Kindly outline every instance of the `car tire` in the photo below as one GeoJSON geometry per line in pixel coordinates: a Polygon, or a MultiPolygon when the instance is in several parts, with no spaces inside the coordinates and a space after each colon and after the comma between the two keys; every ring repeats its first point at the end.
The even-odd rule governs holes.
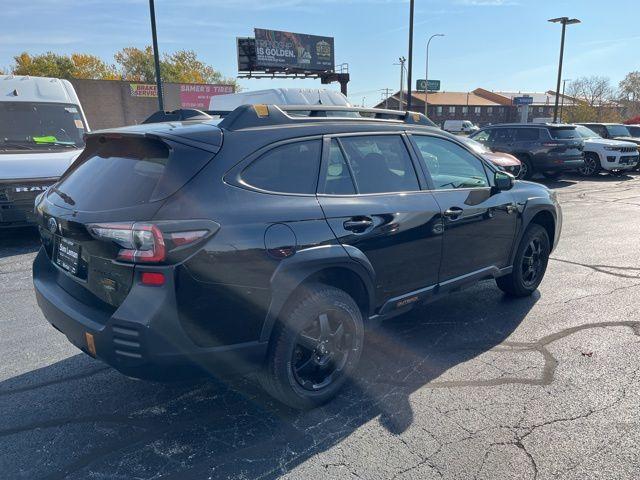
{"type": "Polygon", "coordinates": [[[552,180],[556,180],[560,178],[562,176],[562,172],[560,171],[543,171],[542,174],[545,178],[552,180]]]}
{"type": "Polygon", "coordinates": [[[530,224],[523,236],[518,247],[515,257],[511,274],[496,278],[497,285],[502,291],[511,296],[518,297],[524,297],[529,296],[537,289],[545,274],[550,252],[550,242],[549,237],[545,229],[541,226],[537,224],[530,224]]]}
{"type": "Polygon", "coordinates": [[[534,174],[534,170],[530,158],[526,155],[514,155],[519,159],[522,164],[517,178],[523,180],[530,180],[534,174]]]}
{"type": "Polygon", "coordinates": [[[321,284],[313,284],[305,287],[293,300],[277,323],[271,339],[265,368],[260,376],[260,383],[269,394],[281,402],[296,409],[309,409],[320,405],[332,399],[348,379],[359,362],[363,346],[364,332],[362,313],[353,298],[341,289],[321,284]]]}
{"type": "Polygon", "coordinates": [[[578,168],[578,173],[583,176],[587,177],[596,175],[601,171],[601,167],[598,155],[592,152],[585,153],[584,164],[583,166],[578,168]]]}

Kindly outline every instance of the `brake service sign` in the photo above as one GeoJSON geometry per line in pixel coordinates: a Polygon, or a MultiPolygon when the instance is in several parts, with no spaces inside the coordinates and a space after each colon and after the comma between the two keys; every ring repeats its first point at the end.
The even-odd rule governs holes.
{"type": "Polygon", "coordinates": [[[334,38],[255,28],[256,56],[256,67],[271,70],[328,71],[334,71],[334,38]]]}

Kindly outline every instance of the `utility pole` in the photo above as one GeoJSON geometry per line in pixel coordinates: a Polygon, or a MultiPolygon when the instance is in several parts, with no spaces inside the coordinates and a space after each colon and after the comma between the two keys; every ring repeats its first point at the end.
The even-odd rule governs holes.
{"type": "Polygon", "coordinates": [[[564,17],[560,17],[558,18],[550,19],[549,22],[562,24],[561,42],[557,79],[557,84],[555,92],[554,117],[552,122],[556,123],[558,119],[559,95],[562,72],[563,58],[565,38],[566,25],[570,24],[574,24],[581,23],[579,19],[574,18],[564,17]]]}
{"type": "Polygon", "coordinates": [[[391,94],[392,90],[393,89],[387,88],[383,89],[381,89],[381,93],[382,99],[383,101],[384,99],[385,109],[388,109],[388,100],[391,94]]]}
{"type": "Polygon", "coordinates": [[[432,39],[436,37],[441,37],[446,36],[443,34],[433,34],[428,40],[426,48],[426,56],[425,75],[425,79],[426,83],[425,88],[425,96],[424,115],[428,117],[428,81],[429,51],[429,46],[432,39]]]}
{"type": "Polygon", "coordinates": [[[412,101],[412,69],[413,47],[413,37],[414,15],[414,0],[410,0],[410,8],[409,31],[408,68],[407,80],[408,86],[407,111],[411,111],[412,101]]]}
{"type": "Polygon", "coordinates": [[[562,94],[560,106],[560,110],[559,117],[560,123],[562,123],[563,113],[563,108],[565,92],[566,83],[567,81],[571,81],[571,79],[564,79],[563,82],[562,90],[562,94]]]}
{"type": "Polygon", "coordinates": [[[401,57],[399,58],[400,72],[400,81],[399,102],[399,106],[398,110],[402,111],[404,110],[403,105],[403,96],[404,78],[404,74],[406,58],[405,57],[401,57]]]}
{"type": "Polygon", "coordinates": [[[159,56],[157,39],[155,15],[154,0],[149,0],[150,14],[151,21],[152,39],[154,58],[155,72],[157,88],[158,104],[160,112],[164,110],[162,86],[159,56]]]}

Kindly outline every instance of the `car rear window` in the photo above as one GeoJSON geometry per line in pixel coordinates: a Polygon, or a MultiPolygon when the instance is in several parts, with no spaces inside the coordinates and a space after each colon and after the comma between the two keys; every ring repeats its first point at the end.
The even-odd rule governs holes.
{"type": "Polygon", "coordinates": [[[319,139],[286,144],[273,148],[254,161],[240,175],[242,183],[262,190],[274,192],[300,194],[315,194],[320,161],[321,144],[319,139]]]}
{"type": "Polygon", "coordinates": [[[581,137],[579,133],[577,132],[575,128],[550,128],[549,130],[550,136],[554,139],[580,139],[581,137]]]}
{"type": "Polygon", "coordinates": [[[168,197],[179,189],[213,157],[212,153],[168,142],[140,137],[90,137],[84,152],[65,175],[60,183],[50,191],[54,202],[60,206],[86,211],[110,210],[133,206],[161,200],[168,197]]]}

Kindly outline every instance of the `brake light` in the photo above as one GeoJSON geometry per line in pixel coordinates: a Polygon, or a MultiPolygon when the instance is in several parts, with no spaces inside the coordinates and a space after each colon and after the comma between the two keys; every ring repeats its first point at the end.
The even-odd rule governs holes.
{"type": "Polygon", "coordinates": [[[205,236],[209,232],[206,230],[196,230],[198,231],[173,232],[169,234],[172,242],[176,246],[182,246],[190,244],[195,242],[199,240],[205,236]]]}
{"type": "Polygon", "coordinates": [[[141,275],[141,283],[145,285],[152,286],[162,286],[165,282],[165,277],[163,273],[157,272],[143,272],[141,275]]]}
{"type": "Polygon", "coordinates": [[[128,224],[111,223],[107,224],[95,224],[88,226],[89,230],[94,237],[104,240],[111,240],[123,248],[118,252],[117,259],[122,261],[152,263],[162,262],[166,257],[166,251],[164,239],[162,233],[159,228],[155,225],[147,223],[134,223],[128,224]]]}

